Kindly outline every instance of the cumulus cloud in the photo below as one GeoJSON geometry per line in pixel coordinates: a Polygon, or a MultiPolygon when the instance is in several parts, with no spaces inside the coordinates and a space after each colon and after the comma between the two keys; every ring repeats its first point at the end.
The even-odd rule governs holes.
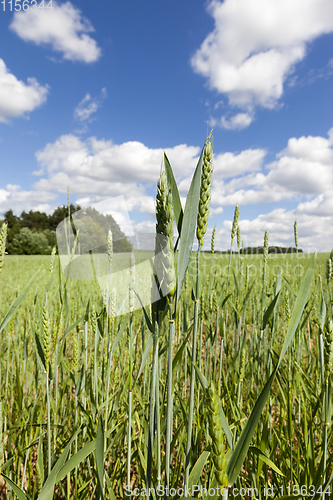
{"type": "Polygon", "coordinates": [[[34,185],[34,190],[46,193],[65,193],[68,185],[71,193],[77,197],[77,203],[84,206],[121,195],[125,197],[128,210],[149,214],[153,219],[155,212],[155,196],[147,192],[151,187],[155,193],[164,152],[165,151],[173,167],[175,175],[178,180],[184,176],[192,174],[197,162],[200,151],[199,147],[183,144],[170,148],[151,149],[139,141],[131,141],[120,144],[115,144],[110,140],[99,139],[93,137],[83,140],[72,134],[62,136],[53,143],[47,144],[44,149],[35,153],[40,168],[33,173],[41,177],[34,185]]]}
{"type": "Polygon", "coordinates": [[[81,12],[68,1],[60,5],[53,1],[53,9],[30,9],[25,12],[21,11],[15,13],[10,28],[21,38],[25,41],[33,42],[38,45],[45,44],[51,45],[52,49],[63,54],[63,59],[74,61],[81,61],[86,63],[90,63],[98,60],[102,53],[95,40],[87,34],[95,31],[90,22],[82,16],[81,12]]]}
{"type": "Polygon", "coordinates": [[[80,102],[74,111],[74,118],[81,122],[85,121],[90,120],[92,115],[96,112],[101,105],[101,99],[106,98],[107,94],[104,87],[101,92],[101,97],[92,97],[88,92],[85,96],[80,102]]]}
{"type": "MultiPolygon", "coordinates": [[[[266,151],[262,149],[249,149],[237,153],[227,152],[214,155],[214,179],[212,196],[218,205],[219,203],[222,186],[231,186],[230,183],[225,184],[224,179],[241,176],[239,182],[242,187],[244,184],[244,174],[247,172],[252,172],[259,171],[262,167],[266,151]]],[[[187,173],[183,166],[182,170],[183,176],[178,175],[178,188],[180,193],[186,195],[189,189],[193,173],[196,164],[192,162],[192,167],[187,173]]],[[[172,161],[172,165],[174,169],[174,164],[172,161]]]]}
{"type": "MultiPolygon", "coordinates": [[[[212,210],[237,203],[244,205],[277,202],[288,200],[300,203],[300,210],[327,213],[331,205],[328,193],[333,185],[333,159],[332,155],[333,129],[328,134],[328,138],[310,136],[290,139],[285,149],[278,154],[275,161],[265,165],[266,150],[262,149],[250,149],[239,152],[227,152],[214,155],[214,180],[212,192],[212,210]]],[[[162,148],[151,149],[139,141],[131,141],[115,145],[111,140],[99,139],[93,137],[83,140],[69,133],[35,154],[40,167],[36,173],[42,177],[35,185],[36,189],[53,192],[54,190],[65,193],[68,185],[73,193],[84,199],[95,200],[127,193],[131,200],[131,207],[142,212],[154,213],[153,198],[147,194],[147,186],[155,187],[159,174],[164,151],[162,148]]],[[[184,144],[165,150],[172,165],[181,195],[186,196],[201,148],[184,144]]]]}
{"type": "Polygon", "coordinates": [[[125,186],[131,182],[138,183],[146,182],[156,184],[159,174],[164,152],[165,151],[171,162],[176,176],[190,174],[195,167],[200,148],[183,144],[170,148],[162,148],[150,149],[142,143],[137,141],[130,141],[120,144],[115,144],[110,140],[99,139],[91,137],[84,141],[76,136],[70,134],[62,136],[56,141],[47,145],[43,150],[36,153],[36,158],[41,167],[48,172],[48,179],[40,182],[45,182],[48,189],[53,190],[54,186],[58,189],[66,191],[67,187],[67,181],[71,179],[71,183],[75,192],[90,192],[92,188],[92,183],[105,183],[105,192],[109,182],[121,189],[121,185],[125,186]],[[66,182],[62,189],[63,178],[66,178],[66,182]]]}
{"type": "Polygon", "coordinates": [[[289,139],[287,147],[278,155],[279,159],[269,165],[270,172],[267,178],[267,183],[274,184],[285,188],[296,193],[307,195],[315,195],[325,192],[331,187],[333,187],[333,128],[328,132],[328,139],[321,137],[305,136],[298,138],[293,138],[289,139]]]}
{"type": "Polygon", "coordinates": [[[139,223],[135,223],[135,221],[133,221],[133,228],[135,232],[140,233],[155,233],[156,229],[156,222],[152,221],[143,221],[139,223]]]}
{"type": "Polygon", "coordinates": [[[237,154],[229,152],[217,154],[214,158],[214,177],[219,179],[238,176],[247,172],[252,172],[261,170],[266,153],[266,151],[262,149],[248,149],[237,154]]]}
{"type": "Polygon", "coordinates": [[[260,149],[254,150],[245,150],[237,155],[233,153],[225,153],[216,157],[215,161],[216,165],[212,193],[212,203],[224,206],[239,204],[243,205],[276,202],[287,200],[299,202],[298,212],[326,215],[332,212],[333,180],[333,128],[328,133],[328,138],[311,136],[289,139],[287,147],[278,154],[276,160],[265,165],[264,160],[266,152],[260,149]]]}
{"type": "MultiPolygon", "coordinates": [[[[299,247],[305,252],[313,252],[315,249],[322,252],[329,251],[333,248],[333,234],[327,231],[327,227],[332,224],[332,217],[326,217],[314,216],[300,212],[296,209],[288,210],[284,208],[277,208],[265,214],[261,214],[251,220],[246,217],[246,212],[240,207],[240,220],[241,238],[245,246],[262,246],[264,241],[264,234],[267,229],[269,233],[269,245],[294,246],[294,223],[297,219],[299,247]]],[[[230,245],[230,236],[232,220],[224,220],[222,224],[218,225],[216,234],[215,245],[216,249],[227,249],[230,245]]],[[[270,257],[271,261],[270,265],[274,265],[274,257],[270,257]]],[[[305,256],[300,255],[300,264],[305,256]]]]}
{"type": "Polygon", "coordinates": [[[325,164],[331,164],[333,158],[331,146],[333,145],[333,128],[328,131],[328,139],[319,136],[315,137],[311,136],[306,137],[294,138],[289,139],[287,147],[277,155],[279,157],[287,156],[290,157],[306,159],[311,161],[318,162],[325,164]]]}
{"type": "Polygon", "coordinates": [[[324,190],[326,190],[328,185],[332,185],[333,177],[332,168],[328,168],[325,164],[320,163],[301,158],[295,158],[287,156],[283,156],[279,161],[273,162],[270,166],[270,172],[265,181],[268,184],[279,186],[291,192],[306,195],[311,195],[320,193],[324,190]]]}
{"type": "Polygon", "coordinates": [[[210,208],[210,215],[215,215],[223,213],[223,207],[219,207],[215,208],[210,208]]]}
{"type": "MultiPolygon", "coordinates": [[[[330,250],[333,246],[333,233],[326,229],[332,225],[333,201],[333,128],[326,137],[307,136],[290,138],[286,146],[271,163],[265,163],[266,153],[265,149],[250,149],[238,152],[226,152],[214,155],[214,170],[211,206],[212,224],[217,224],[216,248],[225,249],[230,243],[230,232],[232,221],[226,217],[227,207],[239,204],[241,208],[241,230],[245,245],[258,245],[262,243],[265,230],[269,230],[271,243],[289,246],[293,243],[293,223],[297,218],[300,244],[303,248],[313,246],[314,240],[320,251],[330,250]],[[245,215],[251,204],[252,220],[245,215]],[[278,203],[280,208],[271,209],[273,203],[278,203]]],[[[22,209],[49,206],[58,194],[65,194],[68,186],[77,203],[83,206],[105,201],[123,195],[133,223],[138,231],[152,229],[155,223],[155,204],[156,186],[165,149],[159,148],[153,149],[138,141],[132,141],[116,144],[109,140],[92,137],[84,140],[72,134],[62,136],[35,154],[40,168],[37,173],[41,176],[30,191],[22,191],[19,186],[10,185],[0,191],[0,211],[16,206],[22,209]]],[[[181,144],[165,150],[175,173],[183,207],[190,183],[200,152],[200,147],[181,144]]],[[[122,208],[112,204],[113,215],[120,216],[122,208]]],[[[120,219],[120,223],[127,228],[130,222],[120,219]]]]}
{"type": "Polygon", "coordinates": [[[48,87],[40,85],[35,78],[28,78],[26,83],[16,78],[6,67],[4,61],[0,58],[0,122],[7,123],[9,118],[21,116],[32,111],[46,101],[48,91],[48,87]]]}
{"type": "Polygon", "coordinates": [[[5,188],[0,189],[0,214],[4,214],[7,210],[12,209],[14,213],[19,214],[23,211],[38,210],[49,214],[53,212],[51,202],[56,199],[57,195],[56,193],[44,192],[37,190],[22,190],[20,186],[8,184],[5,188]]]}
{"type": "Polygon", "coordinates": [[[247,127],[251,124],[253,120],[253,116],[248,113],[239,113],[229,118],[223,116],[221,119],[220,125],[224,128],[230,130],[241,130],[247,127]]]}
{"type": "Polygon", "coordinates": [[[307,45],[316,38],[333,31],[333,5],[331,0],[292,0],[239,0],[212,0],[207,7],[215,22],[214,30],[209,34],[191,60],[193,70],[207,78],[210,87],[228,96],[230,104],[251,111],[257,105],[270,109],[276,106],[283,93],[283,87],[287,77],[293,73],[296,64],[306,56],[307,45]]]}

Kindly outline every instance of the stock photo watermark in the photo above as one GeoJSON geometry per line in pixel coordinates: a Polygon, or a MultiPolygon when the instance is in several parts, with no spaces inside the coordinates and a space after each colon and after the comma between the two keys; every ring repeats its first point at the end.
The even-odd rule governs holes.
{"type": "MultiPolygon", "coordinates": [[[[144,488],[134,487],[127,485],[124,490],[127,497],[146,497],[152,495],[157,498],[166,496],[170,498],[175,497],[179,498],[186,497],[200,498],[205,498],[208,496],[218,498],[222,497],[227,493],[229,498],[259,498],[259,493],[258,488],[248,487],[243,486],[239,487],[220,488],[220,486],[207,488],[201,485],[193,485],[189,488],[187,487],[171,488],[161,485],[154,488],[144,488]]],[[[316,494],[320,495],[324,498],[331,495],[331,489],[329,485],[326,489],[321,486],[317,487],[310,485],[289,484],[286,486],[269,486],[261,488],[260,493],[261,498],[272,498],[279,494],[284,498],[298,498],[301,496],[312,496],[316,494]]]]}
{"type": "Polygon", "coordinates": [[[147,233],[134,233],[124,197],[120,196],[94,204],[90,207],[77,211],[62,221],[57,228],[56,233],[61,266],[66,277],[73,280],[97,280],[110,316],[125,314],[149,305],[166,296],[169,291],[167,284],[163,280],[164,270],[168,265],[168,256],[171,251],[168,238],[161,234],[147,233]],[[121,221],[125,232],[121,231],[115,220],[121,221]],[[106,212],[113,215],[102,216],[106,212]]]}

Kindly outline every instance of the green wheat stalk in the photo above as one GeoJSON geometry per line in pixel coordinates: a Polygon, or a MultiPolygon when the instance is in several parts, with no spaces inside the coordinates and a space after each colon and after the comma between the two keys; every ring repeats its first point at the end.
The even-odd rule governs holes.
{"type": "Polygon", "coordinates": [[[185,488],[188,488],[190,464],[191,452],[192,432],[194,404],[195,374],[197,343],[198,315],[199,310],[200,284],[200,253],[204,242],[204,238],[208,224],[209,210],[211,195],[213,167],[213,150],[209,135],[204,148],[204,154],[200,190],[200,195],[197,219],[197,229],[196,234],[198,242],[198,250],[196,253],[196,285],[194,305],[194,315],[191,366],[189,405],[188,404],[189,412],[187,431],[184,484],[185,488]]]}

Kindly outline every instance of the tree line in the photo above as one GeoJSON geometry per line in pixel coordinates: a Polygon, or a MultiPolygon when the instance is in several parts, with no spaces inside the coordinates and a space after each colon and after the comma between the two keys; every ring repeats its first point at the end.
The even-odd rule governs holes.
{"type": "Polygon", "coordinates": [[[46,255],[51,254],[52,248],[57,245],[56,229],[61,222],[70,214],[72,215],[79,211],[76,218],[74,215],[75,223],[75,228],[72,221],[74,233],[77,223],[80,227],[80,233],[82,242],[81,251],[83,253],[90,250],[89,245],[93,242],[95,248],[102,252],[106,252],[106,246],[108,231],[111,230],[114,242],[113,248],[114,252],[126,252],[131,251],[132,246],[114,219],[111,215],[103,215],[92,208],[87,208],[83,212],[80,206],[71,204],[69,208],[63,205],[56,208],[53,213],[49,215],[43,212],[30,210],[29,212],[23,211],[20,216],[15,215],[11,209],[4,213],[4,218],[0,223],[6,222],[8,226],[7,236],[6,253],[14,255],[34,255],[39,254],[46,255]]]}

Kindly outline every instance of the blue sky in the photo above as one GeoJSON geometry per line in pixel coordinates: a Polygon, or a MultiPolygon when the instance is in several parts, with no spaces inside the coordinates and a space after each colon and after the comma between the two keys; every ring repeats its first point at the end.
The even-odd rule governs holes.
{"type": "MultiPolygon", "coordinates": [[[[173,167],[184,200],[208,127],[214,129],[214,171],[210,223],[206,240],[208,245],[212,227],[217,226],[216,249],[226,249],[230,242],[230,230],[235,204],[240,204],[240,226],[245,246],[262,243],[265,230],[269,230],[271,244],[293,245],[293,223],[298,222],[299,244],[304,250],[315,247],[320,251],[330,251],[333,246],[332,218],[333,210],[333,4],[331,0],[235,0],[199,2],[184,0],[129,0],[52,2],[52,8],[35,8],[34,0],[26,1],[27,11],[15,12],[15,0],[0,4],[0,148],[1,161],[0,215],[10,208],[17,214],[31,209],[52,212],[57,205],[66,204],[68,185],[72,201],[87,206],[123,194],[135,231],[154,231],[154,198],[164,149],[173,167]]],[[[114,205],[113,215],[125,229],[125,220],[114,205]]]]}

